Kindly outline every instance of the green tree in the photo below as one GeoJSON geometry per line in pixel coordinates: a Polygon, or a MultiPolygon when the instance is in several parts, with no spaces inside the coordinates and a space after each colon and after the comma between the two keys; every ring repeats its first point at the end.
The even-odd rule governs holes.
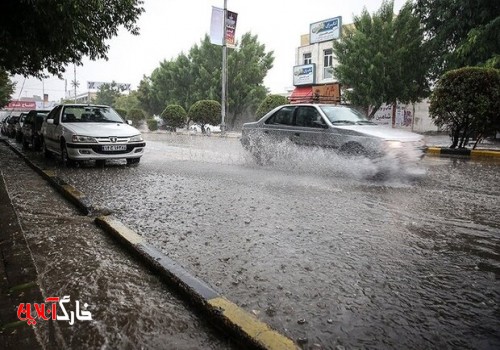
{"type": "Polygon", "coordinates": [[[167,126],[174,129],[183,127],[186,123],[186,118],[187,114],[184,108],[180,105],[171,104],[173,105],[168,105],[165,109],[161,114],[161,116],[167,126]]]}
{"type": "Polygon", "coordinates": [[[151,78],[147,77],[148,76],[143,76],[143,78],[140,82],[137,92],[137,97],[139,101],[140,107],[150,115],[156,115],[160,113],[164,109],[165,104],[159,101],[156,95],[152,86],[151,78]]]}
{"type": "Polygon", "coordinates": [[[486,66],[500,68],[500,2],[489,0],[417,0],[415,6],[416,11],[420,18],[425,30],[425,34],[427,50],[433,62],[431,73],[433,78],[437,78],[446,71],[466,66],[486,66]]]}
{"type": "Polygon", "coordinates": [[[220,102],[213,100],[201,100],[194,103],[189,110],[188,115],[189,119],[196,123],[201,125],[203,133],[205,124],[218,125],[220,120],[221,107],[220,102]]]}
{"type": "Polygon", "coordinates": [[[10,79],[9,75],[5,71],[0,69],[0,108],[6,106],[9,102],[11,98],[11,96],[14,92],[15,83],[13,83],[10,79]]]}
{"type": "Polygon", "coordinates": [[[128,94],[125,94],[117,96],[112,106],[116,109],[121,109],[127,111],[134,109],[140,109],[140,104],[137,95],[138,95],[137,91],[132,91],[128,94]]]}
{"type": "Polygon", "coordinates": [[[119,27],[123,26],[127,30],[134,35],[138,34],[138,29],[135,23],[143,11],[142,0],[116,0],[112,1],[98,0],[37,1],[29,0],[1,0],[0,5],[0,12],[2,16],[0,23],[0,68],[12,74],[31,75],[42,78],[44,70],[56,75],[65,71],[65,66],[72,63],[81,64],[83,56],[89,57],[91,60],[106,59],[109,46],[106,41],[117,35],[119,27]]]}
{"type": "Polygon", "coordinates": [[[260,103],[265,97],[267,93],[267,89],[263,86],[263,81],[268,72],[273,66],[274,59],[272,50],[266,54],[265,45],[259,43],[257,37],[246,32],[242,37],[239,46],[239,50],[233,51],[228,57],[228,88],[229,92],[228,97],[228,107],[230,114],[228,119],[229,125],[233,128],[237,119],[244,111],[248,110],[255,111],[258,107],[260,103]]]}
{"type": "Polygon", "coordinates": [[[133,125],[137,127],[141,125],[145,119],[147,117],[146,116],[143,110],[139,109],[131,109],[127,114],[128,119],[130,119],[131,120],[133,125]]]}
{"type": "MultiPolygon", "coordinates": [[[[158,106],[177,104],[188,110],[198,100],[221,100],[221,72],[222,52],[221,47],[211,44],[207,34],[199,45],[194,45],[190,50],[188,55],[181,54],[174,60],[164,61],[153,72],[149,78],[145,77],[139,88],[139,99],[142,107],[149,106],[153,110],[158,110],[158,106]]],[[[227,104],[228,124],[233,125],[238,118],[247,110],[254,111],[267,93],[263,85],[263,81],[274,60],[272,52],[266,53],[264,45],[259,44],[257,37],[247,33],[242,38],[238,50],[228,50],[228,93],[227,104]]]]}
{"type": "Polygon", "coordinates": [[[446,127],[450,132],[452,139],[451,148],[460,147],[465,147],[468,141],[473,136],[477,137],[475,147],[480,140],[500,129],[500,70],[491,68],[467,67],[446,72],[438,82],[432,94],[429,112],[436,125],[446,127]]]}
{"type": "Polygon", "coordinates": [[[281,105],[287,104],[288,102],[287,98],[283,96],[274,94],[270,94],[263,100],[257,109],[256,113],[256,117],[257,121],[259,119],[272,110],[277,107],[281,105]]]}
{"type": "Polygon", "coordinates": [[[423,37],[419,19],[412,11],[412,6],[409,1],[404,5],[396,17],[393,11],[393,1],[382,3],[381,8],[371,16],[365,8],[361,15],[354,17],[354,28],[346,28],[341,40],[334,41],[333,47],[338,63],[334,70],[334,74],[343,85],[350,88],[345,90],[346,98],[356,105],[362,107],[373,116],[383,103],[390,104],[416,102],[430,93],[426,76],[428,69],[425,50],[422,45],[423,37]]]}
{"type": "Polygon", "coordinates": [[[127,110],[122,109],[118,108],[114,108],[115,110],[123,119],[127,119],[127,110]]]}
{"type": "Polygon", "coordinates": [[[113,81],[112,83],[108,83],[102,84],[98,90],[95,98],[94,103],[103,105],[114,106],[115,102],[121,95],[119,88],[117,83],[113,81]]]}

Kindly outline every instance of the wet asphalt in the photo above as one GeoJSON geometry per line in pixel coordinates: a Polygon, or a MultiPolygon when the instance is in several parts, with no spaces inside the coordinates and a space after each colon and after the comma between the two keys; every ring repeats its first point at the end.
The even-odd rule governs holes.
{"type": "MultiPolygon", "coordinates": [[[[201,349],[232,349],[236,346],[223,334],[213,329],[211,325],[160,280],[146,269],[95,225],[91,217],[82,216],[72,205],[68,203],[6,146],[0,143],[0,169],[5,180],[6,187],[17,214],[37,269],[39,283],[44,298],[70,296],[71,300],[67,311],[75,310],[75,302],[87,303],[93,321],[76,321],[72,326],[66,321],[54,321],[50,330],[47,321],[38,321],[35,331],[43,348],[100,349],[201,349]]],[[[1,341],[3,336],[9,337],[11,332],[30,334],[25,323],[1,334],[0,348],[9,343],[1,341]]],[[[33,303],[43,300],[22,300],[33,303]]],[[[15,320],[16,308],[11,311],[15,320]]],[[[29,348],[37,348],[34,343],[29,348]]]]}
{"type": "MultiPolygon", "coordinates": [[[[306,348],[365,348],[388,349],[456,348],[487,349],[500,347],[500,200],[500,163],[449,158],[426,158],[415,168],[401,169],[394,164],[381,164],[366,160],[348,160],[324,150],[298,149],[286,143],[273,148],[274,163],[259,167],[235,139],[147,133],[147,152],[138,166],[127,166],[122,162],[111,162],[102,168],[89,163],[74,169],[61,168],[57,161],[47,161],[37,154],[30,156],[45,167],[55,169],[59,176],[89,196],[96,206],[105,207],[150,242],[233,301],[306,348]],[[373,178],[380,167],[391,170],[384,178],[373,178]]],[[[128,298],[138,292],[120,277],[129,273],[127,264],[109,268],[121,276],[101,285],[91,278],[86,285],[79,281],[88,274],[75,274],[73,294],[87,298],[85,290],[99,290],[94,299],[100,305],[108,303],[109,294],[117,288],[128,298]]],[[[85,249],[94,257],[88,260],[89,270],[95,270],[96,256],[124,256],[116,247],[103,253],[82,243],[74,245],[72,256],[85,249]]],[[[195,348],[227,346],[226,342],[218,343],[212,334],[200,332],[195,348]]],[[[32,230],[46,232],[55,219],[46,220],[37,212],[32,214],[32,230]]],[[[120,329],[118,320],[103,318],[103,328],[120,329]]],[[[138,345],[145,340],[133,332],[128,343],[138,345]]],[[[133,279],[155,277],[138,268],[133,279]]],[[[159,291],[154,299],[170,295],[167,288],[158,284],[159,291]]],[[[80,221],[74,228],[79,233],[95,230],[90,224],[82,230],[80,221]]],[[[55,195],[46,187],[38,196],[53,199],[55,195]]],[[[70,263],[60,256],[59,267],[70,263]]],[[[160,333],[152,321],[151,332],[160,333]]],[[[61,245],[62,240],[56,238],[52,245],[61,245]]],[[[188,327],[185,334],[199,333],[188,327]]],[[[142,305],[155,305],[151,298],[142,305]]],[[[23,211],[23,201],[15,205],[23,211]]]]}

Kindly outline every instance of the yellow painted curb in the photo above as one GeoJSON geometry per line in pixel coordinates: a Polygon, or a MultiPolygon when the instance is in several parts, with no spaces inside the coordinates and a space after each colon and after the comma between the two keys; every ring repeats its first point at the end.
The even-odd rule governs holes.
{"type": "Polygon", "coordinates": [[[96,219],[104,223],[111,229],[112,229],[115,234],[134,245],[138,244],[143,243],[143,238],[127,227],[119,221],[115,219],[108,216],[103,216],[96,219]]]}
{"type": "Polygon", "coordinates": [[[291,349],[295,350],[299,349],[292,340],[271,329],[268,325],[260,321],[253,316],[242,309],[235,304],[226,299],[221,297],[219,297],[208,300],[209,305],[219,309],[226,318],[233,324],[237,326],[246,334],[257,343],[262,345],[265,349],[276,350],[291,349]]]}
{"type": "Polygon", "coordinates": [[[43,173],[49,177],[56,177],[56,172],[52,170],[42,170],[43,173]]]}
{"type": "Polygon", "coordinates": [[[80,199],[86,196],[81,192],[77,190],[77,189],[70,185],[62,185],[62,188],[67,192],[78,199],[80,199]]]}
{"type": "Polygon", "coordinates": [[[429,147],[428,149],[427,147],[426,153],[428,154],[437,155],[435,154],[440,154],[441,152],[441,148],[439,148],[429,147]]]}
{"type": "Polygon", "coordinates": [[[471,153],[471,157],[500,157],[500,151],[481,150],[472,150],[471,153]]]}

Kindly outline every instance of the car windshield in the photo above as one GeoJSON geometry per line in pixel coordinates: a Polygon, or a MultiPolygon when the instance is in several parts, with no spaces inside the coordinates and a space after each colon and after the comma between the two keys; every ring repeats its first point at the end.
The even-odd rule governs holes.
{"type": "Polygon", "coordinates": [[[116,123],[124,123],[123,119],[121,118],[119,114],[110,107],[102,106],[66,106],[63,112],[62,118],[62,122],[69,123],[80,122],[103,123],[107,122],[116,123]]]}
{"type": "Polygon", "coordinates": [[[362,113],[354,109],[346,107],[334,106],[320,106],[321,109],[325,114],[329,120],[333,124],[338,124],[342,123],[349,124],[374,124],[366,118],[362,113]]]}

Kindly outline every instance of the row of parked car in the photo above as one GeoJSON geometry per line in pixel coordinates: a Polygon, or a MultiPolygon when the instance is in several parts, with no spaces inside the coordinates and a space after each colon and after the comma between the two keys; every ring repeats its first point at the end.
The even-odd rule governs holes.
{"type": "Polygon", "coordinates": [[[93,160],[102,165],[108,159],[126,159],[128,165],[139,163],[140,159],[144,153],[145,143],[140,132],[135,128],[131,126],[131,122],[125,120],[111,107],[102,105],[80,104],[61,104],[50,110],[34,110],[16,115],[10,115],[1,122],[1,133],[22,143],[24,149],[30,148],[36,151],[42,150],[47,158],[57,154],[65,165],[71,166],[83,161],[93,160]]]}
{"type": "Polygon", "coordinates": [[[39,150],[41,145],[41,127],[44,119],[51,110],[30,110],[32,111],[20,113],[19,115],[10,115],[2,120],[1,129],[1,134],[13,138],[22,143],[24,148],[30,147],[35,150],[39,150]]]}

